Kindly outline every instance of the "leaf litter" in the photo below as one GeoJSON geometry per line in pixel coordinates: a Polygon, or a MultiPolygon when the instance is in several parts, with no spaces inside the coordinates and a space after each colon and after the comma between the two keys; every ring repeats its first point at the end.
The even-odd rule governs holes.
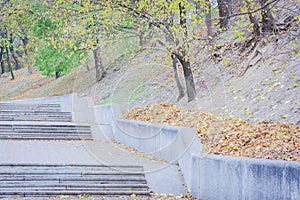
{"type": "Polygon", "coordinates": [[[300,127],[296,126],[291,123],[285,123],[268,121],[264,121],[255,123],[251,123],[247,121],[232,117],[228,117],[222,118],[216,115],[198,110],[179,107],[172,103],[155,103],[157,104],[133,109],[123,116],[123,119],[144,121],[146,122],[188,127],[195,129],[198,136],[204,146],[206,153],[223,155],[228,156],[238,156],[264,159],[277,160],[296,161],[300,162],[300,127]]]}

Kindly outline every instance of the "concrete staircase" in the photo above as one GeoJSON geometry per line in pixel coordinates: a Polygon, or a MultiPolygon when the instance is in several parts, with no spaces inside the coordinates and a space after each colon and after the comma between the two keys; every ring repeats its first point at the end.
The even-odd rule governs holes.
{"type": "MultiPolygon", "coordinates": [[[[0,198],[18,195],[23,197],[36,196],[78,195],[80,194],[95,195],[104,195],[115,196],[136,194],[145,195],[150,195],[142,166],[131,165],[127,166],[114,165],[110,166],[86,162],[77,164],[73,162],[68,161],[61,163],[43,163],[29,161],[29,164],[23,161],[14,163],[4,163],[0,161],[0,198]]],[[[40,144],[39,141],[43,141],[47,144],[47,148],[51,147],[52,142],[66,143],[62,146],[67,146],[77,141],[88,141],[93,142],[92,131],[90,125],[78,125],[72,122],[72,112],[62,112],[60,104],[38,103],[33,104],[9,103],[0,103],[0,141],[7,141],[13,143],[20,142],[23,144],[40,144]]]]}
{"type": "Polygon", "coordinates": [[[50,121],[71,122],[72,120],[72,113],[70,112],[61,112],[61,109],[59,104],[31,104],[29,105],[23,104],[1,103],[0,104],[0,121],[50,121]]]}
{"type": "Polygon", "coordinates": [[[61,111],[61,107],[60,104],[49,104],[45,103],[41,104],[30,104],[12,103],[0,103],[0,110],[3,111],[19,111],[17,110],[26,111],[50,111],[57,112],[61,111]]]}
{"type": "Polygon", "coordinates": [[[92,140],[92,135],[90,126],[80,125],[76,125],[72,123],[66,123],[72,121],[72,112],[61,112],[61,108],[59,104],[24,104],[2,103],[0,106],[0,139],[31,140],[29,139],[40,140],[92,140]]]}
{"type": "Polygon", "coordinates": [[[36,196],[76,195],[80,194],[97,195],[128,195],[132,194],[147,195],[149,194],[148,188],[143,171],[143,167],[139,166],[116,166],[94,165],[48,165],[26,164],[6,164],[4,165],[0,165],[0,196],[7,197],[5,196],[17,195],[25,197],[36,196]]]}
{"type": "Polygon", "coordinates": [[[66,123],[72,121],[72,112],[61,112],[61,108],[60,104],[22,104],[4,103],[0,103],[0,139],[30,140],[34,139],[35,140],[92,140],[91,126],[77,125],[70,123],[66,123]]]}
{"type": "Polygon", "coordinates": [[[65,124],[9,124],[0,124],[0,139],[4,139],[27,140],[32,140],[30,139],[39,140],[92,140],[91,130],[90,126],[77,125],[65,124]]]}

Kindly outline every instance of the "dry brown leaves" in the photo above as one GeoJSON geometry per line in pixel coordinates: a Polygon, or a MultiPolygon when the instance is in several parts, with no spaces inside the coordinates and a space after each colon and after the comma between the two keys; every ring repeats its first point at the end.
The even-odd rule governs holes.
{"type": "Polygon", "coordinates": [[[268,122],[250,123],[246,121],[230,117],[223,119],[209,113],[202,112],[198,110],[177,107],[175,104],[169,103],[157,103],[153,105],[134,109],[122,117],[125,119],[137,120],[155,123],[167,124],[169,125],[190,127],[195,129],[202,143],[205,147],[207,153],[224,155],[250,157],[255,158],[262,158],[274,160],[281,160],[296,161],[300,162],[300,127],[291,124],[275,122],[268,122]]]}

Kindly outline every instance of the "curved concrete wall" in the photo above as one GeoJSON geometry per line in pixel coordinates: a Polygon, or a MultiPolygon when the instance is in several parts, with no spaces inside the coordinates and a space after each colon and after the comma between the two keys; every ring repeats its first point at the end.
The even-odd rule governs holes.
{"type": "Polygon", "coordinates": [[[202,145],[199,140],[193,129],[184,127],[167,126],[136,121],[120,120],[121,112],[117,104],[109,105],[95,106],[95,111],[96,119],[101,131],[103,132],[108,139],[114,139],[124,144],[128,145],[146,153],[151,154],[159,158],[166,160],[171,163],[178,162],[182,171],[186,183],[189,190],[191,191],[191,181],[193,176],[192,171],[192,154],[196,153],[200,154],[202,151],[202,145]]]}
{"type": "Polygon", "coordinates": [[[182,171],[188,189],[194,197],[206,200],[239,200],[243,199],[256,200],[263,200],[267,199],[274,200],[280,199],[291,200],[300,200],[300,162],[277,161],[239,157],[224,156],[218,155],[205,155],[199,139],[194,130],[189,128],[159,125],[142,122],[120,120],[121,112],[117,104],[113,105],[95,106],[95,113],[98,125],[105,135],[107,139],[114,139],[122,143],[164,159],[170,162],[178,162],[182,171]]]}
{"type": "Polygon", "coordinates": [[[249,200],[266,199],[275,200],[279,199],[288,200],[300,200],[300,162],[275,161],[269,160],[227,156],[215,155],[206,155],[203,153],[202,144],[193,129],[183,127],[167,126],[136,121],[120,120],[121,114],[121,110],[117,104],[98,106],[93,106],[92,100],[87,98],[79,99],[76,94],[62,96],[31,99],[30,101],[26,100],[22,100],[12,101],[15,103],[58,103],[62,105],[63,111],[72,112],[75,123],[89,123],[93,131],[93,137],[96,139],[114,139],[122,143],[133,147],[146,153],[150,153],[157,157],[164,159],[171,163],[178,162],[182,171],[186,185],[193,196],[205,200],[216,200],[220,199],[236,200],[245,199],[249,200]]]}

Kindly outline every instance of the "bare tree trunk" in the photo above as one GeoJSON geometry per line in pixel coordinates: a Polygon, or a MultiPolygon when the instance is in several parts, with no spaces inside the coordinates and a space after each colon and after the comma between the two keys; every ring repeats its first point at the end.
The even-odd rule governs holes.
{"type": "Polygon", "coordinates": [[[212,39],[212,29],[211,14],[211,4],[210,0],[206,0],[205,13],[205,17],[207,30],[207,34],[209,41],[212,39]]]}
{"type": "Polygon", "coordinates": [[[14,50],[13,43],[12,35],[11,33],[9,40],[10,44],[9,49],[13,59],[15,63],[15,69],[17,70],[21,68],[19,64],[19,62],[16,55],[14,50]]]}
{"type": "Polygon", "coordinates": [[[100,81],[105,77],[106,73],[104,70],[104,67],[102,61],[100,52],[101,50],[100,46],[97,46],[93,51],[95,65],[96,73],[96,81],[98,82],[100,81]]]}
{"type": "Polygon", "coordinates": [[[188,98],[188,102],[192,101],[194,100],[196,96],[196,92],[195,87],[193,74],[191,68],[190,62],[189,59],[184,58],[188,55],[184,54],[183,55],[183,56],[176,54],[177,59],[179,60],[182,66],[184,71],[184,75],[185,79],[187,92],[188,98]]]}
{"type": "Polygon", "coordinates": [[[194,82],[193,73],[191,69],[190,60],[188,53],[189,47],[188,43],[186,40],[188,35],[186,11],[185,7],[180,3],[179,2],[180,24],[184,32],[185,37],[183,39],[183,46],[179,48],[178,49],[178,53],[173,53],[177,58],[181,64],[183,68],[186,85],[188,100],[188,102],[192,101],[195,99],[196,95],[195,85],[194,82]]]}
{"type": "Polygon", "coordinates": [[[223,29],[227,29],[229,25],[229,20],[228,16],[232,13],[232,1],[230,0],[219,0],[217,1],[218,3],[219,12],[220,22],[220,28],[223,29]]]}
{"type": "MultiPolygon", "coordinates": [[[[267,6],[267,7],[263,9],[261,13],[262,17],[262,24],[261,28],[262,34],[273,32],[276,28],[276,25],[275,20],[272,14],[270,8],[269,10],[269,6],[267,6]]],[[[265,6],[267,0],[259,0],[261,7],[265,6]]]]}
{"type": "MultiPolygon", "coordinates": [[[[178,72],[177,61],[176,55],[172,54],[171,53],[172,65],[174,73],[174,77],[179,94],[178,95],[177,101],[179,101],[183,96],[184,98],[185,93],[182,85],[180,81],[178,72]]],[[[169,29],[173,26],[174,18],[174,13],[172,13],[172,12],[168,14],[170,14],[170,18],[165,19],[164,23],[167,28],[169,29]]],[[[170,44],[174,42],[170,36],[166,35],[166,41],[170,44]]]]}
{"type": "Polygon", "coordinates": [[[32,71],[30,59],[28,52],[27,46],[29,41],[29,39],[25,36],[26,37],[22,38],[21,39],[23,43],[25,54],[28,66],[28,73],[29,75],[33,73],[32,71]]]}
{"type": "MultiPolygon", "coordinates": [[[[263,9],[260,11],[262,19],[260,23],[259,18],[254,12],[253,14],[249,14],[249,19],[250,21],[253,25],[253,30],[257,37],[258,36],[264,36],[264,34],[274,32],[276,29],[276,23],[274,18],[269,7],[268,5],[267,7],[263,9]]],[[[254,10],[253,5],[251,8],[251,2],[252,1],[248,0],[245,2],[249,12],[251,12],[254,10]]],[[[258,1],[261,7],[264,7],[267,1],[268,0],[260,0],[258,1]]]]}
{"type": "Polygon", "coordinates": [[[3,59],[4,49],[3,47],[0,47],[0,58],[1,70],[1,74],[4,74],[5,72],[5,68],[3,59]]]}
{"type": "Polygon", "coordinates": [[[11,78],[12,76],[11,80],[14,80],[15,78],[12,68],[10,63],[9,54],[9,50],[7,46],[6,49],[7,61],[9,70],[11,73],[11,78]]]}
{"type": "Polygon", "coordinates": [[[250,21],[253,25],[253,30],[256,36],[260,36],[261,34],[259,23],[258,19],[257,18],[254,14],[249,14],[249,19],[250,21]]]}
{"type": "Polygon", "coordinates": [[[57,72],[56,70],[55,75],[55,77],[57,80],[60,76],[60,72],[57,72]]]}
{"type": "Polygon", "coordinates": [[[178,102],[181,98],[185,97],[184,96],[184,90],[179,78],[177,63],[177,59],[176,59],[175,55],[172,55],[172,63],[174,72],[174,76],[176,83],[179,93],[179,95],[177,99],[178,102]]]}
{"type": "MultiPolygon", "coordinates": [[[[259,20],[255,13],[250,14],[248,15],[249,17],[249,19],[253,26],[253,32],[254,32],[256,36],[260,36],[261,34],[260,26],[259,24],[259,20]]],[[[246,0],[246,4],[248,11],[248,12],[252,12],[253,10],[253,8],[251,6],[251,2],[250,0],[246,0]]]]}

